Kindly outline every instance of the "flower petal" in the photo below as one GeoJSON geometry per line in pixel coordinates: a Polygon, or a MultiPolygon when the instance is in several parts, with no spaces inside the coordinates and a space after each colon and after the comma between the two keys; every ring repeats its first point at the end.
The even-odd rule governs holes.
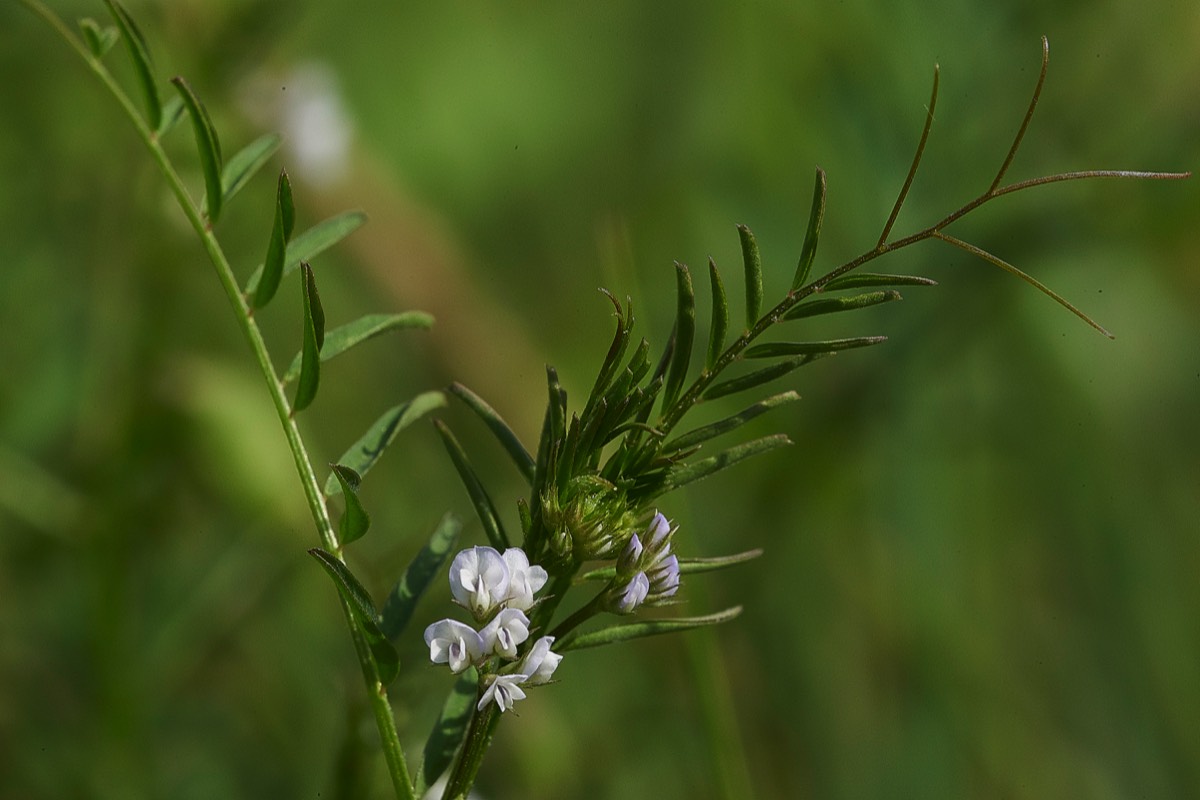
{"type": "Polygon", "coordinates": [[[504,608],[480,632],[483,652],[490,654],[494,653],[510,659],[516,658],[518,647],[529,637],[529,620],[522,610],[512,608],[504,608]]]}

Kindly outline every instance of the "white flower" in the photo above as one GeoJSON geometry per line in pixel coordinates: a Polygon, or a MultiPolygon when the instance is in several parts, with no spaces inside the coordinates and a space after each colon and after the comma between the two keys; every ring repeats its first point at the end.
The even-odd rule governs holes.
{"type": "Polygon", "coordinates": [[[529,620],[521,610],[513,608],[504,608],[479,633],[484,653],[493,653],[511,659],[516,657],[518,646],[529,637],[529,620]]]}
{"type": "Polygon", "coordinates": [[[509,572],[510,580],[506,597],[507,607],[527,611],[533,604],[533,595],[543,587],[548,579],[548,572],[540,566],[531,566],[526,555],[521,548],[507,548],[502,555],[509,572]]]}
{"type": "Polygon", "coordinates": [[[477,619],[485,619],[507,596],[510,584],[510,573],[505,560],[493,547],[478,546],[461,551],[453,560],[450,570],[450,580],[452,595],[459,604],[469,609],[477,619]]]}
{"type": "Polygon", "coordinates": [[[430,658],[433,663],[448,663],[453,673],[460,673],[482,658],[485,651],[483,640],[473,628],[456,620],[444,619],[427,626],[423,638],[430,649],[430,658]]]}
{"type": "Polygon", "coordinates": [[[552,636],[543,636],[534,644],[521,663],[519,673],[525,676],[524,685],[531,686],[547,683],[562,660],[562,655],[551,651],[550,648],[556,638],[552,636]]]}
{"type": "Polygon", "coordinates": [[[518,673],[497,675],[493,678],[477,705],[477,710],[481,711],[490,702],[494,701],[499,708],[503,712],[512,707],[516,701],[523,699],[527,696],[519,685],[525,679],[525,675],[518,673]]]}

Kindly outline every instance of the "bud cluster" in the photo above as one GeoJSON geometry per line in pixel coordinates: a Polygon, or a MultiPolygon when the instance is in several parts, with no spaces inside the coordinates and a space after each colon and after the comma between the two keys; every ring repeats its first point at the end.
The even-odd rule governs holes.
{"type": "Polygon", "coordinates": [[[617,560],[616,574],[605,597],[607,610],[620,614],[630,614],[643,605],[662,605],[676,593],[680,584],[679,560],[671,551],[671,541],[676,530],[662,513],[657,511],[640,538],[636,533],[631,536],[617,560]]]}
{"type": "Polygon", "coordinates": [[[613,484],[597,476],[587,475],[572,479],[561,496],[554,488],[542,497],[542,517],[550,533],[549,543],[552,551],[561,558],[579,562],[614,557],[637,526],[635,516],[629,509],[627,500],[613,484]]]}
{"type": "MultiPolygon", "coordinates": [[[[424,635],[432,663],[446,663],[456,675],[473,666],[483,668],[490,660],[516,661],[519,648],[529,637],[529,619],[525,613],[536,603],[534,596],[546,583],[548,575],[544,568],[531,564],[521,548],[508,548],[502,553],[490,547],[479,546],[462,550],[453,560],[450,571],[450,586],[455,602],[470,612],[480,629],[453,619],[440,620],[426,627],[424,635]]],[[[517,665],[497,674],[486,675],[488,685],[478,704],[479,710],[492,701],[503,711],[526,696],[520,687],[548,683],[562,656],[549,650],[555,637],[545,636],[537,640],[517,665]]]]}

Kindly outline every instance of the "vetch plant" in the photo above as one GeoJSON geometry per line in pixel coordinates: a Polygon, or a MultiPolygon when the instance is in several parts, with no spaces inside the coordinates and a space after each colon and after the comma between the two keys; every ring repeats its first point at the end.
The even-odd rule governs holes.
{"type": "Polygon", "coordinates": [[[345,561],[346,547],[366,534],[372,521],[357,495],[360,483],[401,430],[447,402],[440,391],[427,392],[386,410],[320,480],[296,418],[317,396],[323,363],[357,344],[392,330],[430,326],[432,319],[419,312],[372,314],[328,331],[312,261],[363,223],[363,215],[350,211],[296,234],[294,197],[287,171],[278,172],[262,260],[240,280],[232,264],[257,262],[230,258],[216,234],[218,223],[249,179],[269,163],[281,141],[268,134],[227,158],[204,104],[184,77],[171,78],[173,93],[165,100],[147,43],[118,0],[105,0],[112,26],[84,19],[77,33],[38,0],[21,0],[70,46],[124,110],[198,237],[217,275],[266,385],[301,482],[320,544],[309,551],[336,585],[396,798],[418,798],[444,775],[447,799],[467,796],[501,721],[536,688],[571,678],[562,660],[574,651],[727,622],[740,614],[740,606],[691,617],[657,611],[686,602],[686,579],[759,557],[760,549],[713,558],[680,551],[667,495],[749,458],[790,443],[777,433],[712,451],[715,441],[768,411],[800,399],[790,390],[759,398],[729,418],[680,430],[690,412],[708,400],[757,390],[829,355],[883,343],[882,335],[824,339],[818,334],[760,341],[784,324],[808,330],[822,316],[899,301],[901,289],[934,285],[927,277],[860,270],[882,256],[927,240],[940,241],[1019,277],[1105,335],[1112,335],[1067,300],[1002,258],[948,232],[954,223],[999,197],[1054,183],[1097,178],[1176,179],[1189,173],[1090,170],[1005,182],[1027,132],[1046,77],[1048,46],[1043,39],[1041,68],[1030,102],[993,179],[978,195],[931,224],[902,236],[892,232],[926,150],[938,97],[938,70],[914,158],[876,242],[861,254],[813,279],[826,200],[826,174],[817,168],[805,237],[788,292],[764,313],[762,259],[753,233],[740,225],[744,310],[739,333],[733,336],[725,281],[715,262],[709,260],[710,322],[706,342],[698,333],[693,270],[677,262],[674,330],[663,347],[634,337],[633,302],[605,293],[615,310],[615,331],[589,391],[573,407],[554,367],[546,368],[546,407],[537,447],[529,448],[485,400],[458,382],[448,388],[492,433],[529,488],[514,504],[520,532],[512,536],[492,495],[446,423],[433,422],[479,518],[487,543],[462,549],[449,561],[447,598],[459,609],[423,630],[430,661],[457,676],[414,772],[402,749],[389,689],[400,669],[395,643],[405,636],[417,602],[438,579],[458,541],[460,523],[447,515],[379,608],[345,561]],[[290,274],[297,273],[303,318],[297,355],[280,371],[263,338],[258,323],[290,274]],[[197,201],[161,144],[185,117],[190,121],[203,176],[204,196],[197,201]],[[119,39],[133,64],[140,108],[105,66],[119,39]],[[342,514],[335,526],[329,502],[340,495],[342,514]]]}

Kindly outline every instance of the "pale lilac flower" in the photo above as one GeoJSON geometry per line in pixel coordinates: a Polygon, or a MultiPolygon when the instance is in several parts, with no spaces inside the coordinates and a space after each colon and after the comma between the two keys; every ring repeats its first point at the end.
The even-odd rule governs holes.
{"type": "Polygon", "coordinates": [[[643,551],[643,546],[637,534],[632,534],[626,546],[618,558],[616,566],[619,575],[627,575],[632,574],[637,571],[637,566],[641,558],[643,551]]]}
{"type": "Polygon", "coordinates": [[[669,547],[669,537],[672,531],[670,524],[664,515],[657,511],[649,524],[645,533],[645,547],[652,552],[658,553],[669,547]]]}
{"type": "Polygon", "coordinates": [[[516,658],[518,646],[529,637],[529,621],[523,611],[513,608],[504,608],[478,633],[482,643],[483,652],[490,654],[494,653],[510,659],[516,658]]]}
{"type": "Polygon", "coordinates": [[[615,591],[610,597],[610,610],[618,614],[630,614],[642,604],[648,595],[650,585],[649,580],[644,572],[639,572],[622,586],[614,587],[615,591]]]}
{"type": "Polygon", "coordinates": [[[430,649],[430,658],[433,663],[448,663],[453,673],[460,673],[482,658],[485,651],[483,640],[473,628],[456,620],[444,619],[427,626],[423,638],[430,649]]]}
{"type": "Polygon", "coordinates": [[[482,711],[487,704],[494,701],[499,708],[503,712],[512,707],[516,701],[523,699],[527,696],[519,685],[527,677],[522,674],[516,673],[514,674],[503,674],[494,676],[477,705],[477,710],[482,711]]]}
{"type": "Polygon", "coordinates": [[[543,636],[534,644],[523,660],[518,671],[526,677],[522,684],[529,686],[540,685],[548,682],[557,668],[562,659],[562,655],[549,650],[556,637],[550,636],[543,636]]]}
{"type": "Polygon", "coordinates": [[[507,596],[510,584],[510,573],[505,560],[493,547],[478,546],[461,551],[453,560],[450,570],[450,580],[452,595],[459,604],[469,609],[477,619],[486,618],[507,596]]]}
{"type": "Polygon", "coordinates": [[[526,611],[533,606],[533,596],[544,586],[548,579],[548,572],[540,566],[535,565],[531,566],[526,555],[522,549],[513,547],[505,550],[502,557],[509,571],[510,581],[505,599],[507,607],[526,611]]]}
{"type": "Polygon", "coordinates": [[[657,563],[650,569],[648,576],[650,583],[650,593],[656,599],[669,597],[675,594],[679,587],[680,581],[680,574],[678,560],[676,555],[672,554],[657,563]]]}

